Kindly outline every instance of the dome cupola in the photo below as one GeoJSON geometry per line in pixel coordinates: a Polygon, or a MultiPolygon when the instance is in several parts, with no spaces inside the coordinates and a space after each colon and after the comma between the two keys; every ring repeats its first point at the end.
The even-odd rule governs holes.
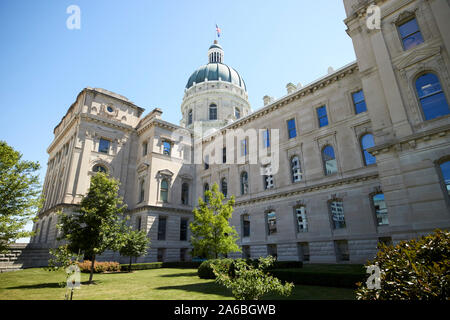
{"type": "Polygon", "coordinates": [[[192,128],[195,124],[204,130],[220,128],[240,118],[249,114],[251,110],[245,83],[243,79],[237,71],[224,63],[224,51],[221,45],[215,40],[208,50],[208,63],[200,67],[192,73],[187,82],[181,110],[183,117],[179,124],[185,127],[192,128]]]}
{"type": "Polygon", "coordinates": [[[200,67],[192,73],[187,83],[186,90],[197,84],[208,81],[220,81],[229,82],[237,86],[246,91],[246,87],[245,83],[243,79],[236,70],[224,64],[224,50],[218,43],[216,39],[208,51],[208,59],[209,63],[200,67]]]}

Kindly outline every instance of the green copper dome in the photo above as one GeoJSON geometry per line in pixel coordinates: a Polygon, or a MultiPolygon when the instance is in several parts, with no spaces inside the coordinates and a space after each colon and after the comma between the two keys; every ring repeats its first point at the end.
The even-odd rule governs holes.
{"type": "Polygon", "coordinates": [[[200,83],[205,82],[206,78],[209,81],[215,81],[219,80],[232,83],[240,87],[246,91],[245,83],[243,79],[236,70],[222,63],[209,63],[206,65],[202,66],[195,71],[190,77],[187,83],[186,88],[188,89],[194,85],[194,81],[196,84],[200,83]]]}

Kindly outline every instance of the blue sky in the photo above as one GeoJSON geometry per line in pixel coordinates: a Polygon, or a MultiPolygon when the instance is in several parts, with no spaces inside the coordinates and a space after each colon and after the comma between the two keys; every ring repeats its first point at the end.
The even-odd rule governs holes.
{"type": "Polygon", "coordinates": [[[207,62],[207,50],[215,38],[215,23],[219,25],[223,32],[219,40],[225,51],[225,63],[239,71],[246,83],[252,110],[262,108],[262,97],[267,94],[276,98],[285,95],[287,82],[306,84],[326,74],[328,66],[338,68],[356,59],[351,40],[346,33],[344,5],[341,0],[281,0],[277,1],[231,0],[227,1],[137,0],[130,1],[120,0],[1,0],[0,5],[0,98],[0,138],[24,154],[25,159],[39,161],[42,166],[40,177],[44,180],[48,157],[46,150],[53,138],[53,130],[83,87],[100,87],[123,95],[149,112],[156,106],[163,110],[163,119],[178,124],[181,118],[180,107],[186,83],[193,70],[207,62]],[[81,30],[70,30],[66,27],[67,7],[74,4],[81,8],[81,30]]]}

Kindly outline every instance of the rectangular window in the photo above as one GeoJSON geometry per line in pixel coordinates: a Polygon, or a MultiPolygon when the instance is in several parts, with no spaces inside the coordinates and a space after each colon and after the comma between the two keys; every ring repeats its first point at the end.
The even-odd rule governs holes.
{"type": "Polygon", "coordinates": [[[267,219],[267,229],[268,235],[271,235],[276,234],[277,230],[276,223],[276,215],[274,211],[267,213],[266,217],[267,219]]]}
{"type": "Polygon", "coordinates": [[[243,218],[243,237],[250,237],[250,220],[248,215],[244,215],[243,218]]]}
{"type": "Polygon", "coordinates": [[[401,38],[404,50],[408,50],[424,42],[423,38],[420,31],[419,27],[415,18],[414,18],[410,20],[406,22],[405,22],[398,26],[399,33],[401,38]]]}
{"type": "Polygon", "coordinates": [[[328,125],[328,120],[327,115],[326,106],[323,106],[316,109],[318,119],[319,127],[323,127],[328,125]]]}
{"type": "Polygon", "coordinates": [[[247,149],[247,139],[243,139],[242,141],[241,139],[241,155],[243,156],[247,155],[248,150],[247,149]]]}
{"type": "Polygon", "coordinates": [[[357,114],[368,111],[367,110],[363,92],[364,91],[360,90],[359,91],[352,93],[352,97],[356,114],[357,114]]]}
{"type": "Polygon", "coordinates": [[[379,239],[378,237],[378,242],[383,244],[387,246],[389,246],[393,245],[392,238],[390,237],[380,237],[379,239]]]}
{"type": "Polygon", "coordinates": [[[206,155],[205,158],[204,169],[207,170],[209,169],[209,155],[206,155]]]}
{"type": "Polygon", "coordinates": [[[165,240],[166,238],[166,227],[167,217],[161,217],[160,215],[158,225],[158,240],[165,240]]]}
{"type": "Polygon", "coordinates": [[[301,261],[309,261],[310,256],[309,245],[307,242],[301,242],[297,244],[298,254],[299,257],[301,261]]]}
{"type": "Polygon", "coordinates": [[[163,144],[163,154],[168,155],[170,156],[171,152],[171,143],[167,141],[164,141],[163,144]]]}
{"type": "Polygon", "coordinates": [[[142,144],[142,155],[145,156],[147,155],[148,144],[149,143],[145,142],[142,144]]]}
{"type": "Polygon", "coordinates": [[[263,180],[264,178],[264,189],[271,189],[274,187],[274,183],[271,166],[269,165],[261,169],[264,170],[263,180]]]}
{"type": "Polygon", "coordinates": [[[180,241],[187,241],[187,237],[188,223],[188,219],[181,219],[180,226],[180,241]]]}
{"type": "Polygon", "coordinates": [[[273,244],[267,246],[268,254],[269,255],[273,256],[276,260],[277,258],[277,245],[273,244]]]}
{"type": "Polygon", "coordinates": [[[163,248],[158,248],[157,251],[157,261],[159,262],[163,262],[165,257],[165,249],[163,248]]]}
{"type": "Polygon", "coordinates": [[[338,260],[343,261],[349,261],[349,255],[348,244],[347,240],[338,240],[336,241],[335,242],[335,247],[338,260]]]}
{"type": "Polygon", "coordinates": [[[104,153],[108,154],[109,152],[110,144],[110,140],[100,139],[99,143],[99,147],[98,152],[104,153]]]}
{"type": "Polygon", "coordinates": [[[226,155],[226,147],[224,147],[222,151],[222,158],[223,164],[225,164],[227,160],[226,155]]]}
{"type": "Polygon", "coordinates": [[[186,259],[187,249],[185,248],[181,248],[180,251],[180,261],[182,262],[186,261],[186,259]]]}
{"type": "Polygon", "coordinates": [[[270,140],[269,129],[267,129],[263,131],[263,147],[266,148],[270,147],[270,140]]]}
{"type": "Polygon", "coordinates": [[[291,119],[287,121],[288,133],[289,140],[290,139],[296,137],[296,130],[295,119],[291,119]]]}
{"type": "Polygon", "coordinates": [[[331,202],[330,203],[330,209],[333,227],[335,229],[341,229],[346,227],[345,219],[344,215],[343,202],[339,200],[335,200],[331,202]]]}
{"type": "Polygon", "coordinates": [[[295,212],[297,224],[297,232],[299,233],[303,232],[307,232],[308,230],[307,220],[306,215],[306,210],[304,206],[299,207],[295,208],[295,212]]]}
{"type": "Polygon", "coordinates": [[[250,246],[242,246],[242,256],[244,259],[248,259],[252,257],[251,256],[250,246]]]}
{"type": "Polygon", "coordinates": [[[377,194],[372,197],[373,205],[375,212],[378,227],[379,226],[383,225],[387,225],[389,224],[388,217],[388,213],[384,195],[383,193],[378,193],[380,194],[377,194]]]}

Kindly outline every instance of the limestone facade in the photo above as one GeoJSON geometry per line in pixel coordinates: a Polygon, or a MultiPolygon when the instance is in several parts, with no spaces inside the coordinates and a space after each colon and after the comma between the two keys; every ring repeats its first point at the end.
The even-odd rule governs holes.
{"type": "MultiPolygon", "coordinates": [[[[225,79],[193,81],[187,89],[181,106],[182,119],[179,126],[162,120],[162,110],[156,108],[143,118],[144,110],[124,97],[103,89],[85,88],[55,129],[55,138],[48,149],[49,159],[44,188],[46,202],[33,229],[38,232],[31,242],[56,245],[55,212],[60,209],[72,212],[89,187],[89,178],[97,170],[104,170],[121,181],[120,193],[128,207],[134,227],[147,231],[152,243],[149,254],[138,261],[177,261],[190,259],[189,231],[186,227],[192,219],[192,210],[205,187],[217,183],[227,194],[236,196],[236,205],[231,222],[239,233],[242,252],[230,255],[256,257],[271,254],[282,260],[301,260],[314,263],[359,263],[375,256],[378,241],[395,243],[450,226],[449,178],[443,168],[450,159],[450,111],[431,118],[417,85],[419,78],[431,74],[439,79],[441,104],[450,102],[450,34],[450,6],[447,0],[345,0],[347,34],[352,38],[357,60],[305,86],[288,84],[286,96],[276,99],[266,96],[262,108],[251,112],[245,85],[230,71],[229,81],[225,79]],[[367,11],[372,3],[378,6],[381,19],[380,28],[369,29],[367,11]],[[419,31],[414,30],[414,45],[407,44],[403,29],[405,22],[416,21],[419,31]],[[268,151],[269,158],[252,160],[255,144],[268,151]],[[221,139],[228,133],[239,130],[232,147],[221,139]],[[217,107],[216,119],[209,119],[211,103],[217,107]],[[207,156],[208,164],[193,161],[207,156]],[[242,153],[242,140],[246,140],[246,152],[242,153]],[[249,143],[254,129],[256,142],[249,143]],[[241,111],[238,118],[235,113],[236,106],[241,111]]],[[[223,49],[213,45],[207,53],[220,53],[215,59],[223,59],[223,49]]]]}

